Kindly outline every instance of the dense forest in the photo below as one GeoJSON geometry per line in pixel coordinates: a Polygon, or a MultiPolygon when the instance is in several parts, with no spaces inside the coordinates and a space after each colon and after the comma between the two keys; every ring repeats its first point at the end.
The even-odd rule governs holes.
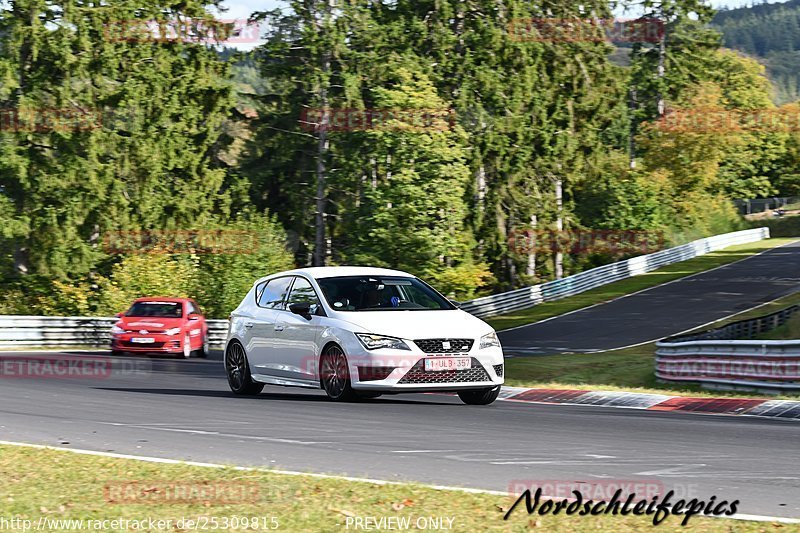
{"type": "Polygon", "coordinates": [[[75,0],[17,0],[0,9],[0,313],[105,314],[122,310],[131,298],[147,294],[194,296],[212,317],[226,317],[256,277],[297,265],[357,264],[394,267],[414,272],[454,298],[465,299],[566,275],[642,251],[633,247],[514,246],[515,235],[589,231],[652,232],[661,247],[743,227],[731,199],[800,194],[800,109],[796,103],[772,104],[773,87],[758,61],[722,47],[722,35],[709,25],[715,12],[697,0],[647,1],[638,6],[641,26],[658,31],[609,35],[596,21],[614,18],[607,2],[495,0],[292,1],[290,10],[252,14],[265,30],[262,43],[252,52],[238,52],[223,46],[232,28],[215,24],[209,10],[219,5],[202,1],[97,4],[75,0]],[[154,36],[152,24],[169,25],[175,20],[192,21],[184,38],[154,36]],[[243,242],[226,248],[208,244],[208,236],[240,236],[243,242]],[[620,35],[624,41],[625,62],[613,61],[620,35]],[[213,44],[197,35],[214,27],[213,44]],[[542,20],[565,22],[544,32],[542,20]],[[175,235],[191,236],[188,241],[176,246],[175,235]]]}
{"type": "Polygon", "coordinates": [[[774,101],[779,104],[795,101],[800,98],[800,0],[790,0],[784,3],[761,3],[748,7],[719,11],[712,21],[713,26],[722,33],[724,46],[741,51],[758,59],[761,63],[766,65],[768,74],[774,85],[774,101]]]}

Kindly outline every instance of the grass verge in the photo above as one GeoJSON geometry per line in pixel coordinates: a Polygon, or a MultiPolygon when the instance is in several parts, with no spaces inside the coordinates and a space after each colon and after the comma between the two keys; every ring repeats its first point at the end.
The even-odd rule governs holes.
{"type": "Polygon", "coordinates": [[[607,285],[561,300],[543,303],[532,308],[485,319],[488,323],[498,331],[532,323],[582,308],[612,300],[616,298],[694,274],[722,266],[797,240],[797,238],[777,238],[732,247],[682,262],[669,265],[657,270],[607,285]]]}
{"type": "MultiPolygon", "coordinates": [[[[78,528],[55,524],[54,520],[173,520],[168,531],[189,531],[189,527],[177,528],[177,521],[183,518],[206,524],[208,529],[233,517],[258,518],[257,526],[248,531],[269,531],[277,523],[277,531],[353,531],[356,517],[410,519],[411,529],[419,529],[427,518],[453,518],[449,531],[526,531],[533,527],[547,531],[638,531],[652,527],[652,518],[644,516],[551,516],[527,515],[523,502],[505,522],[502,517],[512,503],[511,497],[434,489],[414,484],[380,485],[342,480],[182,465],[148,463],[133,460],[73,454],[68,452],[0,445],[0,475],[4,481],[0,491],[0,517],[27,519],[37,524],[41,516],[48,519],[46,531],[74,531],[78,528]],[[216,497],[189,503],[170,501],[169,485],[185,487],[228,487],[225,497],[229,503],[223,503],[216,497]],[[135,490],[125,492],[128,502],[136,495],[145,499],[139,503],[118,503],[120,482],[139,482],[135,490]],[[247,495],[247,502],[233,502],[236,487],[243,488],[239,493],[247,495]]],[[[783,531],[800,531],[799,526],[692,517],[688,530],[703,532],[750,532],[771,530],[778,526],[783,531]]],[[[660,530],[687,530],[679,526],[682,517],[670,516],[661,525],[660,530]]],[[[107,527],[102,531],[126,531],[120,527],[107,527]]],[[[146,531],[164,531],[168,529],[148,527],[146,531]]],[[[217,530],[236,530],[230,527],[217,530]]]]}
{"type": "MultiPolygon", "coordinates": [[[[654,372],[655,356],[655,343],[636,347],[591,354],[563,354],[544,356],[512,358],[506,360],[506,385],[512,386],[538,388],[630,391],[660,394],[689,395],[703,397],[731,397],[800,399],[800,394],[784,394],[777,396],[731,391],[713,391],[702,389],[699,385],[657,383],[654,372]]],[[[799,292],[717,322],[701,329],[709,329],[733,322],[765,315],[795,304],[800,304],[799,292]]],[[[797,316],[787,327],[797,328],[797,316]]]]}

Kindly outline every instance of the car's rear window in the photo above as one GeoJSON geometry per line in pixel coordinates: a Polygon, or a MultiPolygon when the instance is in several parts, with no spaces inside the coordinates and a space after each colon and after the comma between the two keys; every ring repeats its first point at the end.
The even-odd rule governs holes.
{"type": "Polygon", "coordinates": [[[133,317],[150,317],[173,318],[182,318],[182,304],[178,302],[154,302],[135,302],[125,316],[133,317]]]}

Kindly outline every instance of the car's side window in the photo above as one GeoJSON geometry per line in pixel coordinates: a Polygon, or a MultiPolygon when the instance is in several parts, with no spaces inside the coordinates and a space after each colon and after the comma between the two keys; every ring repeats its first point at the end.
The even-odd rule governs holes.
{"type": "Polygon", "coordinates": [[[191,314],[196,314],[200,315],[201,313],[199,309],[195,303],[189,300],[188,305],[188,313],[191,314]]]}
{"type": "Polygon", "coordinates": [[[255,295],[255,303],[258,304],[262,296],[264,290],[268,282],[262,282],[256,286],[255,295]]]}
{"type": "Polygon", "coordinates": [[[292,282],[293,277],[282,277],[268,281],[262,290],[257,302],[258,306],[269,309],[284,309],[283,305],[292,282]]]}
{"type": "Polygon", "coordinates": [[[287,309],[291,304],[300,303],[311,303],[310,312],[312,315],[316,314],[320,309],[320,302],[315,290],[311,285],[309,281],[302,277],[297,277],[294,284],[287,303],[287,309]]]}

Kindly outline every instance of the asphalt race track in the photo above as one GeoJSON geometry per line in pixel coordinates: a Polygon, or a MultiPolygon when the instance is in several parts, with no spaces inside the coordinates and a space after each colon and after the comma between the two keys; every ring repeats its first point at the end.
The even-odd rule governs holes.
{"type": "Polygon", "coordinates": [[[606,303],[541,322],[500,332],[499,336],[506,355],[537,355],[564,352],[589,352],[613,349],[653,341],[709,323],[773,300],[800,289],[800,240],[792,243],[717,269],[691,276],[606,303]]]}
{"type": "MultiPolygon", "coordinates": [[[[114,358],[114,370],[102,376],[55,379],[4,376],[0,381],[0,439],[111,452],[209,462],[261,466],[392,480],[414,481],[506,491],[509,485],[529,481],[569,483],[579,481],[601,484],[632,481],[674,489],[679,496],[741,500],[740,513],[800,518],[800,458],[797,453],[800,425],[795,421],[642,411],[596,407],[537,405],[500,401],[489,407],[469,407],[446,395],[391,396],[355,404],[328,403],[321,392],[269,387],[257,398],[240,398],[230,395],[220,361],[180,361],[114,358]]],[[[3,359],[24,356],[5,352],[3,359]]],[[[72,352],[69,357],[92,357],[72,352]]],[[[54,356],[40,352],[28,356],[54,356]]]]}

